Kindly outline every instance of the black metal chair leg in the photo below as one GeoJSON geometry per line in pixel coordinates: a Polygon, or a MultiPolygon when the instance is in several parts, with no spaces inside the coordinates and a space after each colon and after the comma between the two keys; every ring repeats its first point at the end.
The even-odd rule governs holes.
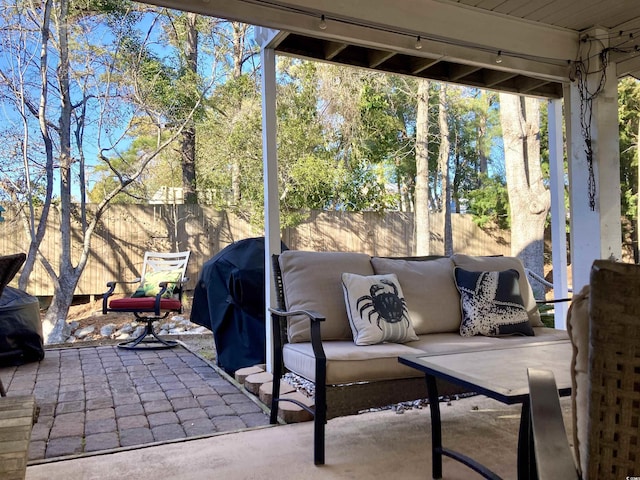
{"type": "Polygon", "coordinates": [[[145,329],[139,336],[134,339],[119,343],[117,347],[127,349],[146,349],[150,350],[155,349],[163,349],[172,348],[178,345],[178,341],[168,340],[164,340],[157,335],[153,327],[153,322],[157,319],[145,320],[145,329]],[[147,337],[152,337],[151,339],[147,339],[147,337]]]}

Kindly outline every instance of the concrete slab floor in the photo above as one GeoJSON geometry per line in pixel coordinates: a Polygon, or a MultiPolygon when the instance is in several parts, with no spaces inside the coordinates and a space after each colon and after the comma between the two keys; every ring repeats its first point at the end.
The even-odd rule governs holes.
{"type": "MultiPolygon", "coordinates": [[[[313,425],[309,422],[260,428],[200,439],[31,466],[27,468],[26,480],[107,479],[134,478],[138,480],[223,478],[227,480],[246,479],[256,480],[276,478],[286,480],[396,478],[406,480],[431,478],[430,425],[429,408],[408,410],[403,415],[388,410],[333,419],[328,422],[326,434],[326,466],[313,466],[313,425]]],[[[520,406],[508,406],[478,395],[442,405],[443,437],[444,445],[473,457],[505,479],[516,478],[516,451],[520,406]]],[[[466,467],[446,457],[443,463],[443,479],[473,479],[481,477],[466,467]]],[[[570,413],[569,399],[562,399],[566,422],[570,413]]]]}

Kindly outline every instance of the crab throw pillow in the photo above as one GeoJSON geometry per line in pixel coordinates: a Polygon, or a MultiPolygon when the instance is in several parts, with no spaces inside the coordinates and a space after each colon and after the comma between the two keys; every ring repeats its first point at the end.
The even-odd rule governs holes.
{"type": "Polygon", "coordinates": [[[461,298],[462,320],[460,327],[460,335],[467,337],[478,335],[492,336],[519,335],[534,336],[519,288],[519,272],[514,269],[503,271],[468,271],[456,266],[454,272],[455,282],[461,298]]]}
{"type": "Polygon", "coordinates": [[[344,296],[355,345],[370,345],[387,342],[403,343],[418,339],[411,321],[401,287],[395,274],[365,276],[349,273],[342,273],[342,280],[344,296]]]}

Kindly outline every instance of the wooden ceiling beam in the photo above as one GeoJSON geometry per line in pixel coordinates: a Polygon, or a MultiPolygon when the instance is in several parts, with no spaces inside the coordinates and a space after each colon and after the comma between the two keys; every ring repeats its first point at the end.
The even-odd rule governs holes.
{"type": "Polygon", "coordinates": [[[458,81],[471,74],[481,70],[481,67],[477,66],[464,65],[460,64],[452,64],[449,68],[449,74],[450,80],[454,82],[458,81]]]}
{"type": "Polygon", "coordinates": [[[325,42],[323,50],[325,59],[330,61],[336,57],[340,53],[345,50],[348,46],[348,44],[343,42],[337,42],[329,41],[325,42]]]}
{"type": "Polygon", "coordinates": [[[373,50],[368,53],[368,62],[369,68],[375,69],[377,67],[394,56],[396,55],[396,52],[373,50]]]}

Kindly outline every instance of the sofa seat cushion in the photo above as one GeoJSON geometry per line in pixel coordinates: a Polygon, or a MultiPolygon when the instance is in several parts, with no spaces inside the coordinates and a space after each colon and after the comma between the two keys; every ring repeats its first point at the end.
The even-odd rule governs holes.
{"type": "MultiPolygon", "coordinates": [[[[322,342],[327,360],[327,384],[334,385],[361,382],[419,377],[423,375],[419,371],[398,363],[398,356],[426,353],[431,354],[443,354],[490,349],[552,341],[568,341],[567,331],[543,327],[534,327],[535,337],[514,336],[506,337],[462,337],[457,333],[445,333],[421,335],[418,340],[403,344],[387,343],[365,346],[357,346],[351,341],[338,341],[322,342]]],[[[307,343],[286,344],[283,349],[283,357],[285,365],[289,370],[311,381],[315,381],[315,360],[311,344],[307,343]]]]}
{"type": "Polygon", "coordinates": [[[432,333],[457,332],[461,322],[460,299],[454,280],[453,273],[454,264],[451,258],[446,257],[420,261],[414,260],[396,259],[373,257],[371,261],[375,274],[396,274],[403,291],[407,307],[415,332],[419,335],[432,333]]]}
{"type": "MultiPolygon", "coordinates": [[[[405,344],[386,343],[364,346],[356,346],[353,341],[332,341],[323,343],[324,350],[327,358],[327,384],[332,385],[346,384],[350,383],[420,377],[421,373],[398,362],[398,356],[403,355],[418,354],[422,352],[405,344]]],[[[283,349],[284,364],[290,371],[315,382],[315,360],[312,348],[310,343],[297,343],[295,344],[286,344],[283,349]]]]}
{"type": "Polygon", "coordinates": [[[417,341],[409,342],[405,345],[429,354],[437,354],[458,353],[490,349],[509,348],[507,347],[553,341],[568,341],[568,335],[566,331],[543,327],[533,327],[534,332],[534,336],[523,336],[491,337],[483,336],[463,337],[456,333],[444,333],[438,334],[420,335],[417,341]]]}
{"type": "Polygon", "coordinates": [[[516,257],[494,257],[472,256],[461,254],[454,254],[451,258],[456,266],[469,271],[503,271],[511,269],[517,270],[519,274],[520,293],[529,317],[530,323],[532,327],[540,327],[544,325],[541,320],[537,304],[527,277],[522,261],[516,257]]]}
{"type": "MultiPolygon", "coordinates": [[[[373,275],[373,270],[369,255],[359,253],[341,252],[317,252],[288,250],[279,255],[279,263],[282,273],[283,290],[286,303],[286,309],[290,311],[303,310],[316,311],[324,316],[325,320],[321,325],[321,335],[323,340],[353,340],[343,293],[341,276],[343,272],[353,273],[361,275],[373,275]]],[[[306,342],[310,340],[309,320],[305,317],[296,317],[289,320],[288,327],[288,337],[290,343],[306,342]]]]}

